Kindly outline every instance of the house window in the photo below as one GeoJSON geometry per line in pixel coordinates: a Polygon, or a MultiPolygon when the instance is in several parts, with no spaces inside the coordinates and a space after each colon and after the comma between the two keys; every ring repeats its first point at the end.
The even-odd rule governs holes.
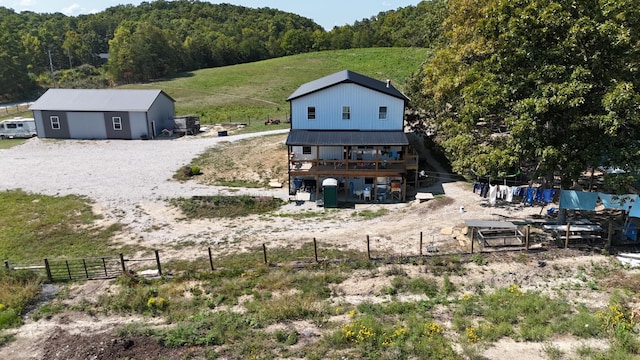
{"type": "Polygon", "coordinates": [[[312,154],[311,153],[311,147],[309,146],[303,146],[303,154],[308,155],[312,154]]]}
{"type": "Polygon", "coordinates": [[[387,107],[385,106],[380,106],[379,109],[379,119],[382,120],[386,120],[387,118],[387,107]]]}
{"type": "Polygon", "coordinates": [[[57,116],[52,116],[50,117],[51,127],[53,129],[60,129],[60,124],[59,117],[57,116]]]}
{"type": "Polygon", "coordinates": [[[117,130],[122,130],[122,122],[121,117],[112,117],[113,130],[119,131],[117,130]]]}
{"type": "Polygon", "coordinates": [[[315,120],[316,118],[316,108],[311,106],[307,108],[307,114],[308,120],[315,120]]]}
{"type": "Polygon", "coordinates": [[[342,119],[345,120],[350,120],[350,107],[348,106],[343,106],[342,109],[342,119]]]}

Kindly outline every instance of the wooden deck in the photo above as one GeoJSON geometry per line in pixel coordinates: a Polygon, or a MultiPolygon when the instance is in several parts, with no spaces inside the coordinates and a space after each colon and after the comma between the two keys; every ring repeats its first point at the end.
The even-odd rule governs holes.
{"type": "Polygon", "coordinates": [[[414,162],[402,160],[388,161],[359,161],[351,160],[347,161],[343,160],[291,160],[289,167],[291,176],[307,176],[311,175],[326,176],[385,176],[390,177],[397,176],[411,169],[418,169],[417,158],[414,158],[414,162]]]}

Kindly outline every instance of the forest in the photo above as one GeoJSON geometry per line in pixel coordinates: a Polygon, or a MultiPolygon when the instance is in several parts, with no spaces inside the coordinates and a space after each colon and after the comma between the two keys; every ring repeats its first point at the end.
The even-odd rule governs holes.
{"type": "Polygon", "coordinates": [[[154,80],[198,69],[223,66],[316,51],[374,47],[427,47],[430,55],[404,86],[411,101],[406,123],[414,130],[428,134],[450,161],[455,172],[496,180],[515,173],[527,173],[530,178],[542,178],[552,186],[559,177],[563,187],[572,187],[587,169],[609,166],[619,168],[625,173],[607,178],[607,189],[622,193],[640,178],[637,163],[640,153],[640,0],[509,0],[433,0],[379,14],[329,31],[298,15],[267,8],[256,9],[190,0],[165,1],[159,0],[135,6],[115,6],[97,14],[69,17],[59,14],[17,13],[0,7],[0,101],[30,99],[48,87],[103,87],[154,80]],[[109,53],[106,61],[99,55],[109,53]]]}
{"type": "Polygon", "coordinates": [[[370,18],[326,31],[310,19],[271,8],[250,8],[226,4],[212,4],[204,1],[184,0],[170,1],[158,0],[137,5],[118,5],[99,13],[72,17],[60,13],[42,14],[30,12],[18,13],[0,6],[0,73],[3,80],[0,84],[0,102],[31,99],[44,89],[54,86],[72,88],[101,88],[126,83],[143,82],[198,69],[231,65],[308,52],[336,49],[379,47],[433,47],[443,42],[442,24],[446,13],[444,0],[424,1],[417,5],[380,13],[370,18]]]}

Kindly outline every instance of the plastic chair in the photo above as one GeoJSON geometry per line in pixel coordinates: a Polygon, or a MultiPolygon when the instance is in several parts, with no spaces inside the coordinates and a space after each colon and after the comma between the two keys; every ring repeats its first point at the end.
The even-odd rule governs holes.
{"type": "Polygon", "coordinates": [[[371,189],[369,188],[365,188],[363,192],[363,196],[364,200],[368,200],[371,201],[371,189]]]}

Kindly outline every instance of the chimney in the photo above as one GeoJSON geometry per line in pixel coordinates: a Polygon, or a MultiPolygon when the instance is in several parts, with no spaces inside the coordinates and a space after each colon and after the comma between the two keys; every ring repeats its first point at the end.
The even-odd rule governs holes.
{"type": "Polygon", "coordinates": [[[392,80],[388,79],[386,81],[386,87],[389,88],[390,86],[391,81],[392,80]]]}

